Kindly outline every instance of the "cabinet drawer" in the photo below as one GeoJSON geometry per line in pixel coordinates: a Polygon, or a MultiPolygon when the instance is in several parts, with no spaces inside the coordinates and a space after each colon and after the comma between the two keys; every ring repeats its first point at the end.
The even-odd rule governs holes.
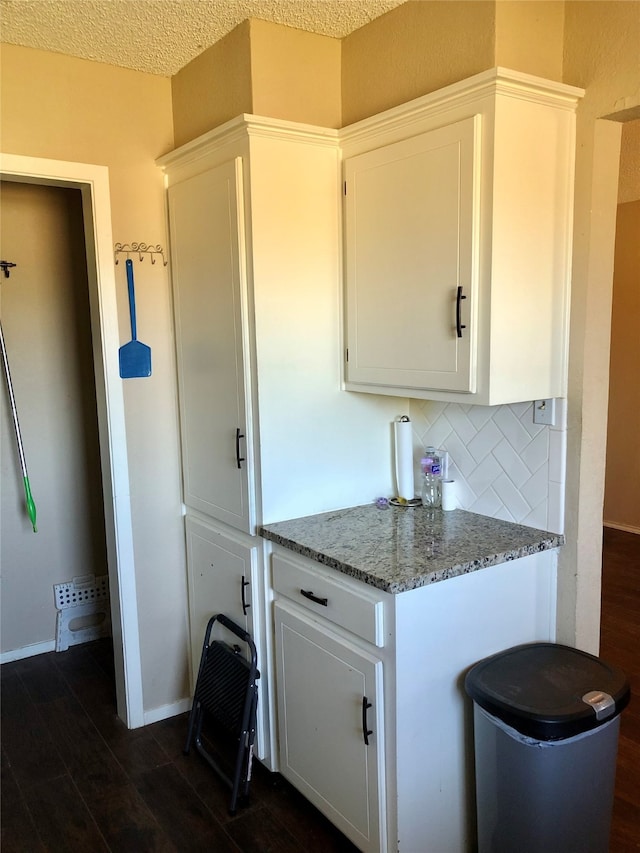
{"type": "Polygon", "coordinates": [[[273,576],[273,587],[276,592],[379,647],[384,645],[383,621],[384,603],[374,592],[369,592],[366,585],[357,582],[357,589],[351,584],[343,582],[337,572],[335,578],[327,575],[325,569],[306,566],[279,554],[274,554],[272,558],[273,576]]]}

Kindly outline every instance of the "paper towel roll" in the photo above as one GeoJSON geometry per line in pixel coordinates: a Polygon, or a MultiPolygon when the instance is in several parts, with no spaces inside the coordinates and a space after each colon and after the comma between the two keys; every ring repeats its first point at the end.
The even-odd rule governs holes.
{"type": "Polygon", "coordinates": [[[397,496],[409,501],[414,498],[413,442],[412,433],[412,424],[406,416],[394,422],[395,453],[395,464],[397,496]]]}
{"type": "Polygon", "coordinates": [[[443,480],[441,484],[442,511],[450,511],[457,508],[457,503],[455,491],[455,482],[452,480],[443,480]]]}

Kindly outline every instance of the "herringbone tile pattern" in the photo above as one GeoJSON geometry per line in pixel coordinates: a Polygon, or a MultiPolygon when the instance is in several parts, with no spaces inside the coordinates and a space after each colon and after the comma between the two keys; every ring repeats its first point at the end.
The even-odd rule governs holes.
{"type": "Polygon", "coordinates": [[[557,419],[554,428],[533,423],[533,402],[493,407],[439,403],[432,401],[411,401],[411,411],[417,464],[422,447],[429,444],[448,450],[450,457],[449,477],[455,480],[458,505],[463,509],[535,527],[563,532],[563,497],[565,474],[566,419],[564,401],[556,401],[557,419]]]}

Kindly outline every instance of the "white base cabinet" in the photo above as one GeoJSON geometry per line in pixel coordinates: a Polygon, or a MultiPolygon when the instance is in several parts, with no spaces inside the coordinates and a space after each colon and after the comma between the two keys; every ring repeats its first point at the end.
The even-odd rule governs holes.
{"type": "Polygon", "coordinates": [[[395,595],[385,593],[275,545],[272,558],[277,676],[277,695],[280,771],[365,853],[462,853],[473,849],[475,838],[472,705],[463,690],[464,672],[479,659],[520,643],[555,640],[556,551],[544,552],[395,595]],[[371,732],[365,745],[364,731],[371,732]]]}
{"type": "MultiPolygon", "coordinates": [[[[190,636],[190,670],[191,696],[194,691],[200,662],[206,627],[211,616],[222,613],[250,634],[256,644],[259,655],[259,667],[264,667],[264,608],[261,604],[265,596],[260,569],[262,564],[259,556],[260,542],[210,519],[187,515],[185,522],[186,531],[190,636]]],[[[256,736],[263,748],[270,741],[266,678],[263,683],[258,682],[259,696],[256,724],[256,736]]],[[[214,636],[232,645],[238,642],[237,638],[222,625],[216,623],[214,636]]]]}
{"type": "Polygon", "coordinates": [[[384,832],[384,803],[379,766],[383,753],[384,734],[381,660],[288,602],[277,602],[274,609],[277,654],[278,712],[280,720],[280,772],[363,851],[379,851],[384,832]]]}
{"type": "Polygon", "coordinates": [[[254,589],[257,583],[257,546],[249,538],[245,541],[235,534],[211,523],[187,516],[186,522],[191,640],[191,666],[192,690],[195,686],[206,626],[211,616],[221,612],[253,636],[255,632],[252,603],[254,589]]]}

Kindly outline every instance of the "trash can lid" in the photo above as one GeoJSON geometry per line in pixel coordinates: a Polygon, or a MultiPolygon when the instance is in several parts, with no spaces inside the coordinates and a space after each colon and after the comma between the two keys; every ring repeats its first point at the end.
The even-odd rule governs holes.
{"type": "Polygon", "coordinates": [[[577,649],[552,643],[533,643],[515,647],[498,653],[475,664],[468,672],[465,679],[465,691],[483,709],[526,736],[545,741],[567,738],[600,726],[625,708],[630,699],[630,685],[623,671],[607,663],[599,658],[577,649]]]}

